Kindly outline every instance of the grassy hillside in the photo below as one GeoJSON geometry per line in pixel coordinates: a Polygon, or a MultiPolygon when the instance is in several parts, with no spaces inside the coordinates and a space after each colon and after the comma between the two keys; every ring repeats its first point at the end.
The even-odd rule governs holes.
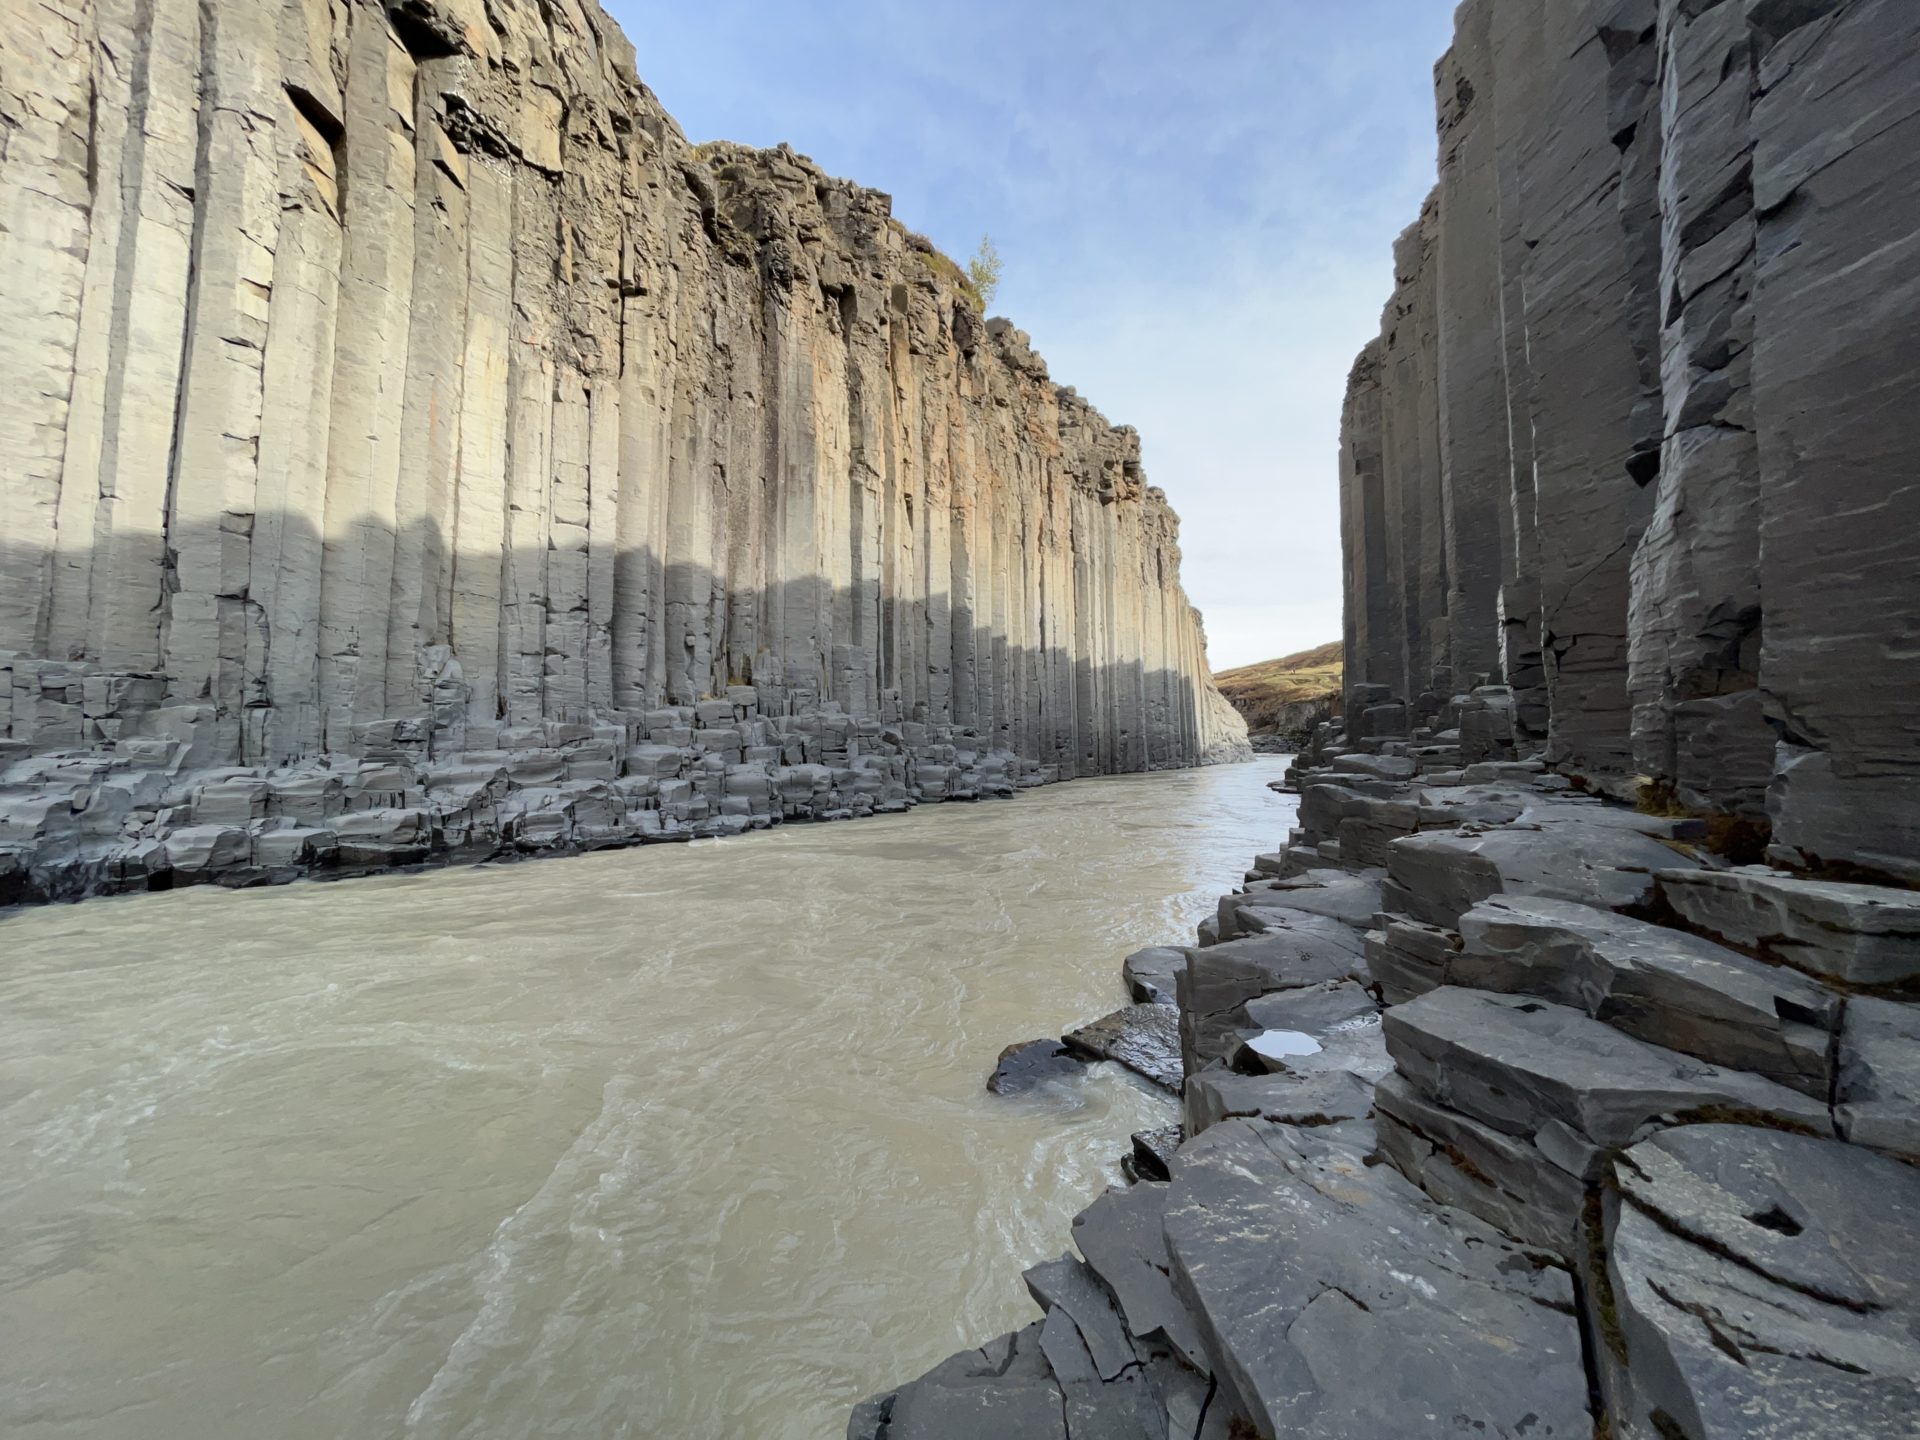
{"type": "Polygon", "coordinates": [[[1341,694],[1343,663],[1342,643],[1334,642],[1297,654],[1216,673],[1213,678],[1220,691],[1245,716],[1251,733],[1298,729],[1310,723],[1319,707],[1331,710],[1341,694]]]}

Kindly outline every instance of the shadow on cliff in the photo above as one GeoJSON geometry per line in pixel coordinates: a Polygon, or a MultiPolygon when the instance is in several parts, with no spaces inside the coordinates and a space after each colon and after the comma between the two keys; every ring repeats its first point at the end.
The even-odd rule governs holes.
{"type": "Polygon", "coordinates": [[[838,550],[771,520],[751,535],[686,537],[715,560],[663,560],[653,548],[511,509],[482,519],[507,535],[524,520],[555,533],[544,543],[459,550],[434,520],[399,525],[366,515],[324,534],[304,515],[265,512],[52,551],[0,538],[0,735],[39,750],[85,746],[124,736],[211,726],[213,763],[277,763],[324,751],[361,750],[399,724],[420,730],[433,754],[502,744],[502,731],[550,722],[645,724],[645,712],[755,686],[764,713],[802,713],[827,701],[887,721],[949,723],[1070,775],[1121,772],[1195,764],[1234,724],[1208,686],[1196,615],[1148,557],[1143,572],[1100,577],[1101,558],[1068,550],[1047,552],[1020,535],[981,536],[972,552],[948,529],[923,525],[902,544],[838,550]],[[840,573],[770,578],[782,564],[830,567],[840,573]]]}

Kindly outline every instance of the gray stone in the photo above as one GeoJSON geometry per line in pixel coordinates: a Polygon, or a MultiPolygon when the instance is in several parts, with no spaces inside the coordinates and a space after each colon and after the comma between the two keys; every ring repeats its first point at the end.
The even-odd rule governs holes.
{"type": "Polygon", "coordinates": [[[1262,934],[1188,952],[1186,967],[1180,972],[1178,991],[1183,1058],[1189,1073],[1224,1053],[1234,1030],[1245,1025],[1244,1003],[1275,990],[1306,987],[1351,978],[1364,967],[1362,937],[1348,925],[1324,917],[1300,915],[1294,920],[1262,934]]]}
{"type": "Polygon", "coordinates": [[[1421,833],[1395,843],[1390,850],[1386,907],[1439,927],[1456,929],[1461,915],[1480,901],[1498,895],[1529,895],[1563,899],[1615,910],[1645,905],[1652,897],[1654,873],[1683,868],[1687,857],[1635,829],[1604,822],[1569,819],[1536,825],[1518,824],[1489,830],[1421,833]]]}
{"type": "Polygon", "coordinates": [[[1702,938],[1573,902],[1531,897],[1499,897],[1476,905],[1460,921],[1462,947],[1449,966],[1449,982],[1463,987],[1531,995],[1581,1009],[1621,1031],[1721,1066],[1754,1072],[1822,1099],[1829,1093],[1829,1046],[1841,1004],[1837,994],[1791,970],[1770,966],[1702,938]]]}
{"type": "Polygon", "coordinates": [[[1605,1366],[1609,1404],[1629,1435],[1679,1434],[1709,1440],[1915,1435],[1920,1420],[1920,1270],[1914,1265],[1913,1236],[1920,1228],[1920,1171],[1854,1146],[1745,1127],[1704,1124],[1666,1131],[1626,1152],[1616,1167],[1621,1200],[1607,1240],[1612,1299],[1625,1352],[1605,1366]]]}
{"type": "Polygon", "coordinates": [[[1118,1302],[1129,1334],[1144,1340],[1163,1339],[1190,1363],[1205,1370],[1205,1354],[1192,1313],[1172,1287],[1163,1228],[1168,1186],[1144,1181],[1133,1186],[1108,1190],[1072,1221],[1074,1242],[1089,1266],[1118,1302]]]}
{"type": "Polygon", "coordinates": [[[1664,870],[1658,875],[1661,897],[1688,925],[1745,950],[1813,974],[1857,985],[1887,985],[1920,979],[1920,894],[1885,887],[1804,879],[1759,866],[1720,871],[1664,870]]]}
{"type": "Polygon", "coordinates": [[[1218,932],[1223,940],[1294,923],[1289,916],[1273,917],[1265,912],[1278,911],[1324,916],[1364,930],[1380,907],[1379,873],[1371,875],[1325,870],[1313,870],[1287,879],[1260,882],[1245,891],[1222,897],[1218,906],[1218,932]]]}
{"type": "Polygon", "coordinates": [[[1112,1380],[1137,1361],[1126,1326],[1110,1293],[1100,1285],[1089,1266],[1068,1255],[1030,1268],[1023,1273],[1028,1290],[1043,1310],[1062,1309],[1070,1316],[1084,1339],[1094,1372],[1102,1379],[1112,1380]]]}
{"type": "Polygon", "coordinates": [[[1169,1179],[1172,1158],[1185,1137],[1184,1126],[1177,1123],[1132,1133],[1130,1137],[1131,1147],[1129,1155],[1123,1158],[1123,1169],[1131,1178],[1162,1181],[1169,1179]]]}
{"type": "Polygon", "coordinates": [[[1123,975],[1135,1003],[1176,1004],[1177,973],[1185,964],[1185,952],[1175,947],[1152,947],[1129,954],[1123,962],[1123,975]]]}
{"type": "Polygon", "coordinates": [[[1243,1074],[1216,1064],[1189,1077],[1185,1097],[1188,1130],[1196,1135],[1230,1117],[1247,1117],[1308,1127],[1367,1117],[1374,1105],[1374,1088],[1368,1079],[1350,1069],[1333,1069],[1311,1074],[1280,1073],[1243,1074]]]}
{"type": "Polygon", "coordinates": [[[1084,1069],[1084,1061],[1060,1041],[1041,1039],[1011,1044],[1001,1052],[995,1068],[986,1083],[991,1092],[1004,1095],[1023,1093],[1053,1081],[1077,1077],[1084,1069]]]}
{"type": "Polygon", "coordinates": [[[1504,1133],[1536,1139],[1550,1126],[1564,1127],[1576,1141],[1568,1168],[1579,1174],[1591,1169],[1594,1147],[1604,1150],[1627,1144],[1651,1121],[1734,1114],[1821,1134],[1832,1133],[1826,1104],[1759,1077],[1714,1066],[1629,1037],[1575,1009],[1527,998],[1447,986],[1385,1012],[1386,1044],[1399,1071],[1423,1094],[1504,1133]]]}
{"type": "Polygon", "coordinates": [[[1389,1166],[1368,1164],[1371,1128],[1355,1122],[1308,1131],[1250,1120],[1228,1120],[1184,1147],[1166,1205],[1165,1233],[1176,1286],[1199,1318],[1216,1376],[1262,1436],[1393,1440],[1457,1429],[1507,1435],[1587,1437],[1591,1432],[1579,1338],[1567,1272],[1540,1265],[1472,1216],[1437,1206],[1389,1166]]]}
{"type": "Polygon", "coordinates": [[[1398,1074],[1383,1077],[1372,1095],[1381,1152],[1403,1173],[1439,1202],[1465,1209],[1509,1235],[1572,1261],[1582,1253],[1582,1224],[1587,1194],[1586,1180],[1550,1160],[1530,1138],[1506,1134],[1424,1097],[1398,1074]]]}
{"type": "Polygon", "coordinates": [[[1847,1002],[1837,1049],[1838,1072],[1834,1096],[1836,1121],[1842,1136],[1851,1141],[1920,1161],[1920,1004],[1856,997],[1847,1002]]]}
{"type": "Polygon", "coordinates": [[[1117,1062],[1162,1087],[1178,1094],[1183,1078],[1179,1018],[1174,1008],[1159,1004],[1135,1004],[1065,1033],[1061,1039],[1069,1050],[1086,1057],[1117,1062]]]}
{"type": "Polygon", "coordinates": [[[1380,930],[1367,932],[1366,941],[1367,971],[1388,1004],[1399,1004],[1446,983],[1454,954],[1461,940],[1456,932],[1398,917],[1389,917],[1380,930]]]}

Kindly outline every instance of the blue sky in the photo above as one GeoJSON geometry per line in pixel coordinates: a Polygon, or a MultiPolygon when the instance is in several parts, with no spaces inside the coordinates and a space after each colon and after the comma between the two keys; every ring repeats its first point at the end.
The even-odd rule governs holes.
{"type": "Polygon", "coordinates": [[[1391,285],[1391,245],[1434,181],[1431,67],[1451,39],[1450,0],[975,0],[967,5],[851,0],[707,0],[699,5],[602,0],[635,42],[640,72],[692,138],[791,144],[830,171],[892,194],[895,215],[962,260],[990,232],[1006,264],[994,310],[1028,331],[1059,382],[1074,385],[1111,419],[1141,430],[1147,471],[1181,513],[1185,585],[1206,616],[1215,668],[1267,659],[1340,635],[1336,473],[1339,403],[1352,356],[1375,331],[1391,285]]]}

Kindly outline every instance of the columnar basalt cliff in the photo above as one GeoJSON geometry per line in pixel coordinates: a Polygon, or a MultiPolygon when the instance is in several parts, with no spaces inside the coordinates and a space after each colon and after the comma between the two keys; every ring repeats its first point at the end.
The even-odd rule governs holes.
{"type": "Polygon", "coordinates": [[[1920,47],[1920,12],[1895,0],[1624,0],[1547,6],[1531,0],[1478,0],[1460,8],[1456,46],[1437,68],[1441,182],[1397,252],[1399,289],[1350,379],[1342,453],[1351,732],[1394,736],[1435,720],[1528,749],[1603,789],[1729,820],[1753,850],[1770,829],[1775,860],[1815,872],[1920,880],[1920,663],[1913,646],[1919,566],[1920,360],[1912,341],[1920,300],[1920,118],[1910,78],[1920,47]]]}
{"type": "Polygon", "coordinates": [[[1208,684],[1203,632],[1180,587],[1176,517],[1141,473],[1137,438],[1052,381],[1021,331],[979,315],[954,265],[892,218],[886,195],[830,178],[793,151],[689,144],[636,75],[632,48],[592,0],[7,0],[0,69],[0,647],[0,865],[17,893],[51,893],[327,864],[350,830],[362,862],[489,844],[604,843],[987,792],[1045,778],[1189,765],[1242,752],[1243,726],[1208,684]]]}
{"type": "Polygon", "coordinates": [[[1920,583],[1920,89],[1920,6],[1882,0],[1467,0],[1437,74],[1441,184],[1401,242],[1383,331],[1352,367],[1340,458],[1347,583],[1345,723],[1324,723],[1291,773],[1299,823],[1184,944],[1126,957],[1136,1008],[1176,1004],[1185,1140],[1136,1135],[1128,1176],[1073,1222],[1074,1253],[1027,1272],[1041,1319],[859,1407],[850,1440],[963,1440],[967,1437],[1397,1440],[1470,1434],[1626,1440],[1912,1437],[1920,1398],[1920,1002],[1920,583]]]}

